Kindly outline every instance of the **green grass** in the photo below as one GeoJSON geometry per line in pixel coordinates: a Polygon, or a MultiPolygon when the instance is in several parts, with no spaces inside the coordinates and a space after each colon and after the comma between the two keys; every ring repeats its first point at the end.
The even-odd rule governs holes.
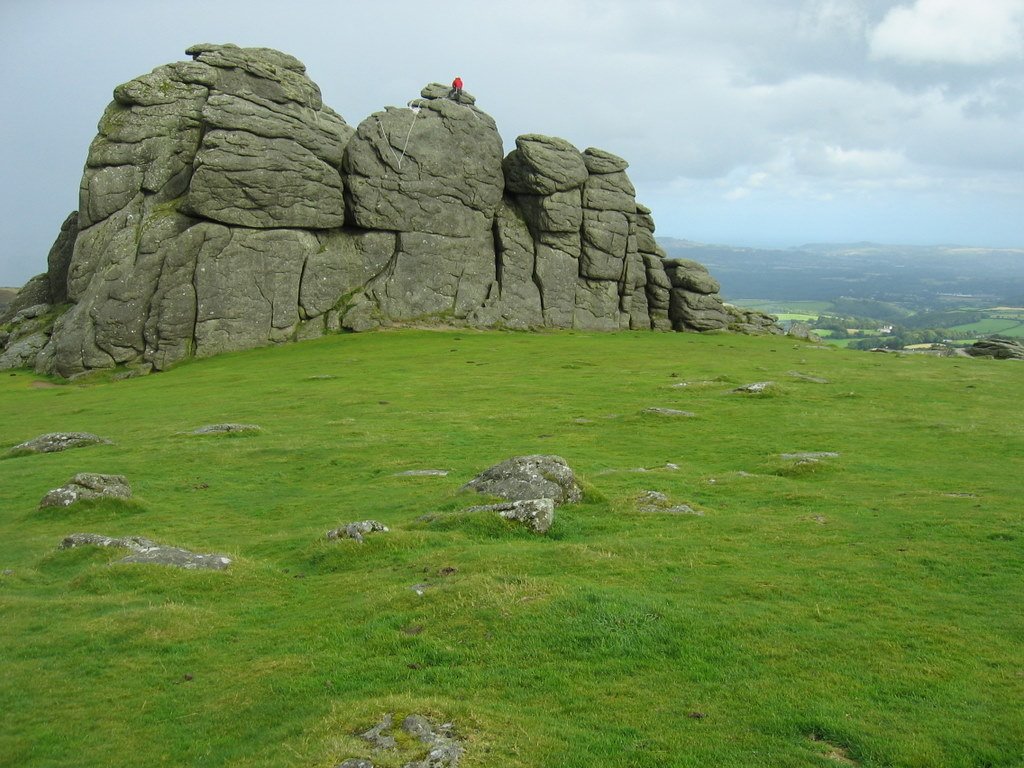
{"type": "Polygon", "coordinates": [[[1011,317],[1005,317],[992,316],[974,323],[955,326],[953,330],[968,331],[982,336],[993,335],[1000,335],[1012,337],[1024,337],[1024,321],[1011,317]]]}
{"type": "Polygon", "coordinates": [[[1024,523],[1020,507],[1024,421],[1019,405],[1021,367],[1005,361],[871,355],[809,346],[784,338],[678,334],[523,334],[407,331],[343,336],[197,361],[148,378],[45,387],[28,371],[0,377],[0,448],[55,430],[92,431],[114,444],[0,461],[0,511],[0,764],[15,766],[328,766],[369,754],[354,736],[386,712],[418,712],[454,722],[467,747],[463,767],[718,766],[1020,766],[1024,748],[1024,609],[1024,523]],[[559,508],[552,531],[541,537],[487,515],[459,512],[477,501],[459,493],[460,486],[491,464],[520,453],[557,453],[570,461],[586,489],[584,503],[559,508]],[[109,564],[119,553],[97,549],[56,550],[62,536],[77,531],[136,536],[236,558],[229,571],[211,573],[109,564]],[[42,495],[82,471],[126,474],[136,499],[38,512],[42,495]],[[329,528],[370,517],[392,527],[360,544],[323,538],[329,528]],[[641,513],[635,500],[650,489],[705,512],[703,516],[641,513]],[[180,434],[204,424],[227,421],[259,424],[260,434],[217,437],[180,434]],[[769,397],[729,395],[735,386],[766,379],[778,383],[769,397]],[[693,411],[695,419],[655,419],[640,412],[653,405],[693,411]],[[803,466],[778,454],[830,450],[840,456],[803,466]],[[408,469],[448,469],[448,477],[395,477],[408,469]],[[793,378],[791,370],[830,380],[827,385],[793,378]]]}
{"type": "Polygon", "coordinates": [[[832,310],[833,306],[832,302],[812,300],[776,300],[752,298],[729,300],[733,305],[777,315],[782,319],[790,319],[805,317],[809,319],[816,319],[819,315],[826,314],[832,310]],[[781,316],[793,315],[789,318],[781,316]]]}

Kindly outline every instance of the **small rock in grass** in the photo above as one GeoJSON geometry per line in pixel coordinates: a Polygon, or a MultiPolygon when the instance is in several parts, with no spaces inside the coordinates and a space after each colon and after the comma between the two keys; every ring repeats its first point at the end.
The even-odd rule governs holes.
{"type": "Polygon", "coordinates": [[[257,433],[263,430],[259,425],[251,424],[225,423],[201,426],[193,430],[188,434],[199,435],[232,434],[257,433]]]}
{"type": "Polygon", "coordinates": [[[802,464],[816,463],[828,458],[836,458],[840,456],[838,452],[823,451],[821,452],[807,452],[785,453],[780,454],[780,458],[786,461],[793,461],[802,464]]]}
{"type": "Polygon", "coordinates": [[[152,564],[165,565],[190,570],[200,569],[207,570],[224,570],[230,565],[231,559],[223,555],[194,553],[180,548],[161,545],[151,540],[141,537],[133,536],[114,538],[98,534],[76,533],[65,537],[59,546],[60,549],[69,549],[81,546],[97,546],[129,549],[132,553],[116,562],[121,563],[152,564]]]}
{"type": "Polygon", "coordinates": [[[696,416],[694,412],[663,407],[649,407],[642,411],[643,414],[647,414],[670,417],[692,418],[696,416]]]}
{"type": "Polygon", "coordinates": [[[643,492],[637,501],[637,511],[645,513],[677,514],[684,514],[698,516],[704,516],[704,512],[697,510],[686,504],[673,504],[666,493],[652,490],[643,492]]]}
{"type": "Polygon", "coordinates": [[[831,383],[828,379],[807,374],[802,373],[798,371],[789,371],[787,375],[795,379],[811,383],[823,384],[827,384],[831,383]]]}
{"type": "Polygon", "coordinates": [[[547,498],[532,499],[512,501],[503,503],[470,507],[466,512],[491,511],[497,512],[503,518],[524,523],[537,533],[545,533],[549,530],[553,522],[555,505],[554,500],[547,498]]]}
{"type": "Polygon", "coordinates": [[[774,382],[770,381],[759,381],[730,390],[734,393],[751,394],[762,394],[768,391],[774,386],[774,382]]]}
{"type": "Polygon", "coordinates": [[[121,475],[111,475],[91,473],[78,473],[64,486],[49,491],[39,504],[39,509],[54,507],[67,507],[80,500],[102,498],[110,498],[127,499],[132,497],[132,491],[125,477],[121,475]]]}
{"type": "Polygon", "coordinates": [[[359,735],[379,749],[394,749],[397,745],[396,740],[387,732],[391,729],[393,721],[393,715],[389,713],[385,715],[381,722],[359,735]]]}
{"type": "Polygon", "coordinates": [[[360,543],[363,543],[365,534],[376,532],[389,532],[389,528],[378,521],[372,520],[365,520],[347,524],[331,530],[327,532],[326,537],[331,540],[341,538],[350,538],[360,543]]]}
{"type": "Polygon", "coordinates": [[[36,453],[43,453],[58,452],[70,449],[100,444],[111,444],[109,440],[90,433],[80,432],[56,432],[42,435],[15,446],[8,451],[8,456],[15,456],[36,453]]]}
{"type": "Polygon", "coordinates": [[[431,469],[424,469],[422,470],[409,470],[396,473],[394,476],[399,477],[445,477],[449,474],[449,470],[431,469]]]}

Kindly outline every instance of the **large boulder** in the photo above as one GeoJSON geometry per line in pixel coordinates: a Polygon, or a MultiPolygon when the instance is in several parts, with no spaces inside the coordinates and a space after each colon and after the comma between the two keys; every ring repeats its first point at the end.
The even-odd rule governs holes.
{"type": "Polygon", "coordinates": [[[555,504],[574,503],[582,500],[583,494],[573,471],[562,457],[551,455],[525,455],[511,458],[489,468],[462,487],[463,491],[473,491],[499,497],[511,501],[524,501],[538,499],[552,499],[555,504]]]}
{"type": "Polygon", "coordinates": [[[967,354],[976,357],[991,357],[997,359],[1024,359],[1024,344],[1019,341],[1007,339],[994,338],[979,340],[966,349],[967,354]]]}

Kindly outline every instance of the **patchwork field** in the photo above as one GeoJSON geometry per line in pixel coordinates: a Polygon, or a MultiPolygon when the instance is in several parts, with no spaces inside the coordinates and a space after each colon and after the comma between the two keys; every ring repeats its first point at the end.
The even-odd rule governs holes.
{"type": "Polygon", "coordinates": [[[1024,450],[1020,365],[1007,361],[864,354],[774,337],[678,334],[518,334],[411,330],[343,336],[197,361],[145,378],[58,384],[21,370],[0,377],[0,452],[45,432],[94,432],[112,444],[0,460],[0,659],[0,764],[15,766],[336,766],[354,757],[393,767],[428,758],[421,743],[403,736],[391,751],[359,737],[389,713],[447,723],[463,751],[459,766],[541,767],[770,766],[1020,766],[1024,752],[1024,515],[1019,502],[1024,450]],[[560,507],[546,536],[470,507],[488,500],[459,490],[480,470],[520,454],[557,454],[569,461],[585,491],[584,502],[560,507]],[[191,571],[151,565],[114,564],[126,551],[96,547],[57,549],[63,537],[76,532],[139,537],[233,559],[226,571],[191,571]],[[135,497],[40,511],[40,498],[81,471],[124,474],[135,497]],[[328,529],[371,518],[390,528],[357,541],[326,539],[328,529]],[[218,436],[187,433],[220,421],[258,424],[260,431],[218,436]],[[752,382],[772,382],[759,395],[732,392],[752,382]],[[686,411],[692,417],[645,412],[650,407],[686,411]],[[668,501],[650,508],[651,491],[668,501]]]}

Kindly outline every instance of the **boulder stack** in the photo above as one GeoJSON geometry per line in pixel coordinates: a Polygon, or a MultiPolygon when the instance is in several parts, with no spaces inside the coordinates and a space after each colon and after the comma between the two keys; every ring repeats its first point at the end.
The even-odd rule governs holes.
{"type": "Polygon", "coordinates": [[[200,43],[186,50],[192,60],[172,63],[117,87],[86,158],[78,211],[67,219],[51,253],[47,272],[28,283],[0,321],[0,367],[31,365],[41,372],[71,376],[90,369],[138,364],[158,371],[186,358],[315,337],[325,333],[399,324],[529,328],[702,330],[736,327],[777,332],[773,323],[752,324],[722,304],[715,280],[697,263],[667,259],[654,240],[651,211],[637,203],[625,160],[596,148],[581,151],[563,139],[532,134],[519,137],[507,157],[494,120],[478,108],[472,94],[449,100],[447,86],[430,83],[406,107],[387,107],[353,127],[326,105],[300,60],[275,50],[200,43]]]}

